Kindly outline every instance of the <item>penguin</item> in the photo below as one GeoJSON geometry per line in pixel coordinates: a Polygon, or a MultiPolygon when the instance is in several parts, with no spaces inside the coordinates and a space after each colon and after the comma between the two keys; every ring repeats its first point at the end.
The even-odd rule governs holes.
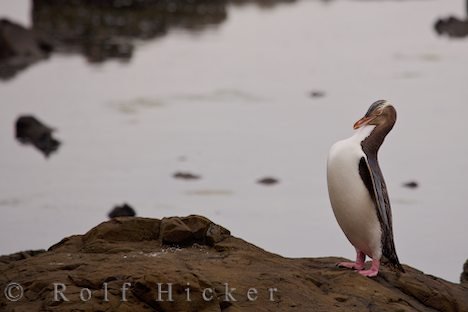
{"type": "Polygon", "coordinates": [[[336,142],[330,149],[327,161],[327,179],[330,202],[337,221],[345,235],[356,250],[356,262],[339,262],[337,266],[357,270],[362,276],[374,277],[378,274],[381,260],[384,256],[391,265],[399,271],[404,272],[396,253],[393,235],[391,207],[385,182],[378,161],[378,152],[387,135],[392,129],[396,121],[397,114],[395,109],[388,101],[380,100],[372,104],[365,115],[354,124],[355,133],[349,138],[336,142]],[[371,269],[365,269],[366,255],[372,259],[371,269]]]}

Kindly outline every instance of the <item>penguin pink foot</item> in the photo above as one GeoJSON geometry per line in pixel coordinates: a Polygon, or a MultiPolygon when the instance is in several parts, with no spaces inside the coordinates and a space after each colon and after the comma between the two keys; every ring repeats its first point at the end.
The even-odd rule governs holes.
{"type": "Polygon", "coordinates": [[[374,277],[378,275],[380,265],[380,261],[377,259],[373,259],[372,262],[371,268],[368,270],[359,271],[358,273],[364,276],[369,277],[374,277]]]}
{"type": "Polygon", "coordinates": [[[339,262],[341,263],[337,263],[338,268],[339,267],[341,267],[357,270],[359,271],[364,269],[364,266],[365,265],[354,262],[339,262]]]}
{"type": "Polygon", "coordinates": [[[365,266],[365,259],[366,255],[362,252],[358,250],[356,250],[356,262],[341,262],[336,265],[339,267],[343,267],[360,271],[361,270],[363,270],[365,266]]]}

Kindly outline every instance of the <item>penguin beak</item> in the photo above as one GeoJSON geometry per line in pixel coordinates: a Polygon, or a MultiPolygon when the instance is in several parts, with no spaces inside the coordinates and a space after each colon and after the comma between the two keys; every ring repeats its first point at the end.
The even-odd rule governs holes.
{"type": "Polygon", "coordinates": [[[364,116],[364,117],[360,119],[354,124],[353,128],[356,129],[357,129],[367,124],[375,118],[375,116],[364,116]]]}

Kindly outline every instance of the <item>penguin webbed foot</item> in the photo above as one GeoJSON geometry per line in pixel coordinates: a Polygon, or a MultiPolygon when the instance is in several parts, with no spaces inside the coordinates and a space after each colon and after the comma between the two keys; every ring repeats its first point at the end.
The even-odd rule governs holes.
{"type": "Polygon", "coordinates": [[[371,268],[367,270],[359,271],[358,273],[366,277],[376,277],[378,274],[380,266],[380,260],[376,259],[373,259],[372,262],[371,268]]]}
{"type": "Polygon", "coordinates": [[[337,267],[342,268],[354,269],[355,270],[360,271],[364,269],[364,263],[348,262],[341,262],[336,264],[337,267]]]}
{"type": "Polygon", "coordinates": [[[378,275],[378,271],[371,269],[367,270],[359,271],[358,273],[362,275],[363,276],[370,277],[374,277],[378,275]]]}

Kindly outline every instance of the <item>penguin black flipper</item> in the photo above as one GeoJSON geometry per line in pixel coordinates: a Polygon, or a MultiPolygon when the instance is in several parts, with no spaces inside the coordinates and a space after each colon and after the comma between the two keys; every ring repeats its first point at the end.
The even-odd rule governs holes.
{"type": "Polygon", "coordinates": [[[391,207],[385,182],[376,157],[362,157],[359,164],[359,172],[362,179],[375,205],[378,218],[381,225],[382,235],[382,255],[387,258],[392,265],[402,272],[406,272],[400,263],[396,252],[393,235],[392,220],[391,207]]]}

